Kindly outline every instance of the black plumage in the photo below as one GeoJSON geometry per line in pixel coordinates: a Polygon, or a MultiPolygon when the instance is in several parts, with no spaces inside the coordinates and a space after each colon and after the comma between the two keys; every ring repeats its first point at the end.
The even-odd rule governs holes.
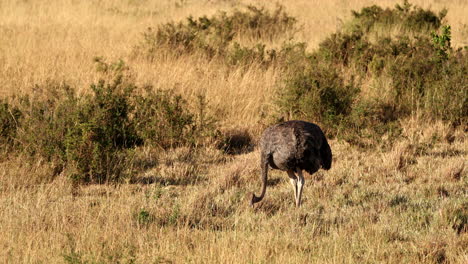
{"type": "Polygon", "coordinates": [[[294,188],[296,202],[296,206],[300,206],[301,195],[304,182],[302,174],[303,169],[311,175],[321,168],[327,170],[331,168],[332,158],[332,152],[323,132],[320,127],[315,124],[303,121],[288,121],[270,127],[265,130],[260,140],[261,156],[262,180],[262,194],[258,197],[254,194],[251,201],[252,205],[257,202],[261,201],[265,195],[268,170],[268,167],[288,172],[290,178],[294,188]]]}

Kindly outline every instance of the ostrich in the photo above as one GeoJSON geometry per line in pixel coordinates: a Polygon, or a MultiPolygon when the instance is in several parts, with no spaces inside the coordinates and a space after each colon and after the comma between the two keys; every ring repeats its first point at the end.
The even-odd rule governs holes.
{"type": "Polygon", "coordinates": [[[263,199],[266,191],[268,168],[277,169],[287,172],[294,190],[296,207],[299,207],[301,203],[302,189],[305,183],[302,170],[304,170],[311,174],[315,173],[321,167],[326,170],[331,169],[332,157],[332,153],[329,145],[320,127],[315,124],[303,121],[289,121],[269,127],[265,130],[260,140],[261,154],[262,184],[262,191],[260,196],[253,195],[251,202],[251,206],[263,199]]]}

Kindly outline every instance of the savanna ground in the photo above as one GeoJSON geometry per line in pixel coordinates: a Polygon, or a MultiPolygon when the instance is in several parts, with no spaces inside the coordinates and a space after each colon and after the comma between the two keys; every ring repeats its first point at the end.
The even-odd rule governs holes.
{"type": "Polygon", "coordinates": [[[468,263],[467,93],[467,80],[468,2],[459,0],[439,1],[414,0],[410,3],[437,13],[447,7],[448,13],[424,20],[416,29],[392,18],[394,14],[410,17],[409,8],[395,9],[395,1],[278,1],[284,8],[262,1],[40,1],[0,1],[0,146],[0,262],[7,263],[346,263],[468,263]],[[253,209],[249,205],[251,193],[260,191],[260,171],[258,149],[254,146],[262,130],[270,124],[289,118],[300,118],[318,123],[326,130],[334,156],[332,169],[307,176],[301,208],[294,208],[293,193],[285,172],[271,171],[265,199],[253,209]],[[395,11],[385,13],[377,9],[359,10],[375,4],[395,11]],[[176,24],[190,16],[194,17],[191,26],[176,24]],[[370,26],[368,12],[382,18],[370,26]],[[267,8],[246,12],[248,5],[267,8]],[[238,20],[228,17],[236,8],[238,20]],[[340,30],[353,33],[330,36],[340,30]],[[252,30],[252,20],[262,26],[252,30]],[[217,16],[220,10],[227,11],[227,16],[217,16]]]}

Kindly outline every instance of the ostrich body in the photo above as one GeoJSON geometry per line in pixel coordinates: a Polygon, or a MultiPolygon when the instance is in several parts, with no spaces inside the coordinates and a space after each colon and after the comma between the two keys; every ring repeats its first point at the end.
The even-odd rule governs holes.
{"type": "Polygon", "coordinates": [[[294,190],[296,206],[299,207],[301,203],[302,190],[305,182],[302,172],[304,170],[311,174],[322,168],[328,171],[331,167],[332,159],[332,153],[329,145],[320,127],[315,124],[303,121],[288,121],[270,127],[265,130],[260,140],[261,154],[262,184],[262,191],[260,196],[253,195],[251,202],[252,206],[263,199],[266,191],[268,168],[277,169],[287,172],[294,190]]]}

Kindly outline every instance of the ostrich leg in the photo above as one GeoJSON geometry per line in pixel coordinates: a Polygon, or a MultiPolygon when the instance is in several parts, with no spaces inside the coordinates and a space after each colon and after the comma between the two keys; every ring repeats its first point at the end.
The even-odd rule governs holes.
{"type": "Polygon", "coordinates": [[[297,185],[297,194],[296,203],[296,207],[300,207],[301,203],[301,200],[303,187],[305,183],[304,177],[301,169],[297,169],[298,178],[297,185]]]}
{"type": "Polygon", "coordinates": [[[294,191],[294,195],[296,203],[297,203],[297,196],[298,192],[296,191],[298,191],[297,184],[297,177],[294,173],[294,171],[290,170],[287,171],[287,172],[290,179],[290,182],[293,187],[294,191]]]}

